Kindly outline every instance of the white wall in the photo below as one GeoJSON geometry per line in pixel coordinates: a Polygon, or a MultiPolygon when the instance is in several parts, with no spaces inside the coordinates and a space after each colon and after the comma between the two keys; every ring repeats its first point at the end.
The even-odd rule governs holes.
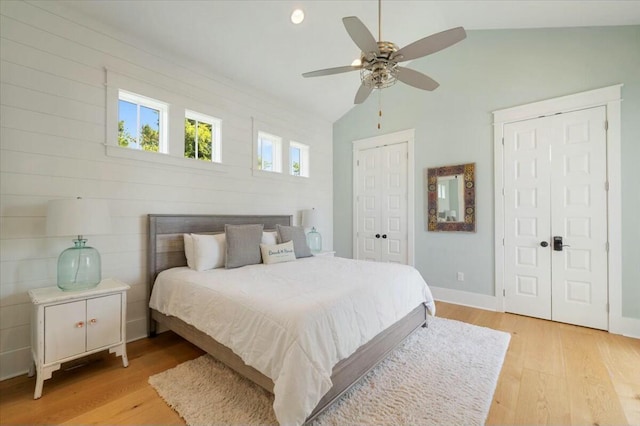
{"type": "Polygon", "coordinates": [[[171,213],[292,214],[297,222],[302,209],[314,207],[323,213],[321,229],[325,248],[332,248],[332,124],[280,104],[257,90],[239,86],[228,80],[192,66],[183,66],[180,59],[128,39],[97,22],[84,21],[52,2],[1,1],[0,6],[0,108],[0,379],[26,372],[29,364],[30,314],[28,289],[55,285],[57,255],[71,244],[71,238],[46,237],[45,232],[46,202],[51,199],[80,196],[107,200],[113,220],[113,235],[89,237],[89,243],[102,253],[103,276],[115,277],[132,285],[128,298],[128,339],[140,338],[146,334],[146,215],[150,213],[171,213]],[[174,92],[188,92],[194,103],[217,113],[223,120],[223,172],[189,167],[189,163],[174,165],[112,157],[105,154],[106,108],[104,66],[137,80],[174,92]],[[296,136],[296,140],[311,146],[311,178],[274,179],[252,174],[252,117],[296,136]]]}

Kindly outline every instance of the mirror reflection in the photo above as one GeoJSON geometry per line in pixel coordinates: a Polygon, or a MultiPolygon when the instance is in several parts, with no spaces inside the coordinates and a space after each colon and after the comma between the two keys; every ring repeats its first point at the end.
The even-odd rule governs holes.
{"type": "Polygon", "coordinates": [[[437,178],[438,204],[438,216],[437,220],[440,222],[458,222],[464,220],[464,193],[463,176],[453,175],[451,176],[442,176],[437,178]],[[462,215],[457,213],[462,211],[462,215]]]}
{"type": "Polygon", "coordinates": [[[428,204],[427,209],[427,231],[452,231],[475,232],[475,163],[468,163],[459,165],[434,168],[427,169],[426,183],[428,204]]]}

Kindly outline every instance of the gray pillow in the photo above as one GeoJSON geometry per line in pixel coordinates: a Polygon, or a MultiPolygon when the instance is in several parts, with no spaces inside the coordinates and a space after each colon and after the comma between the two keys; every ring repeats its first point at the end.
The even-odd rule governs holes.
{"type": "Polygon", "coordinates": [[[225,268],[235,268],[247,265],[257,264],[261,263],[261,256],[260,245],[262,238],[263,224],[249,225],[231,225],[225,224],[226,244],[226,249],[225,268]]]}
{"type": "Polygon", "coordinates": [[[292,226],[285,226],[277,225],[277,228],[279,243],[284,243],[289,241],[293,241],[294,249],[296,258],[312,257],[312,254],[307,242],[306,236],[302,227],[292,226]]]}

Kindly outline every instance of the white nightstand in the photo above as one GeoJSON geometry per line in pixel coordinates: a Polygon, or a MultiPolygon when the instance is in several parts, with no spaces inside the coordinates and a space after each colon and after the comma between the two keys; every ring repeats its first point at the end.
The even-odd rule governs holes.
{"type": "Polygon", "coordinates": [[[312,255],[315,256],[321,256],[334,257],[335,253],[335,251],[322,251],[318,252],[312,252],[312,255]]]}
{"type": "Polygon", "coordinates": [[[29,372],[30,377],[37,373],[34,400],[41,397],[44,380],[51,378],[53,372],[59,369],[62,363],[100,351],[108,349],[117,356],[121,356],[124,367],[129,366],[126,351],[126,292],[130,286],[114,279],[104,279],[97,287],[87,290],[64,292],[56,286],[30,290],[29,295],[33,304],[31,348],[33,363],[29,372]]]}

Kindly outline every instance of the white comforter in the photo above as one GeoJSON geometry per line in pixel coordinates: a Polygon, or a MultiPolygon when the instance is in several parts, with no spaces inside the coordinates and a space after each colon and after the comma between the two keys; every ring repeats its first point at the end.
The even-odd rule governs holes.
{"type": "Polygon", "coordinates": [[[168,315],[175,316],[196,327],[231,349],[247,363],[274,381],[274,410],[279,424],[302,424],[332,385],[330,378],[333,366],[383,330],[402,318],[421,303],[425,303],[431,314],[436,312],[431,293],[418,271],[409,266],[327,257],[311,257],[290,262],[268,265],[260,264],[234,269],[220,269],[198,272],[185,267],[169,269],[159,274],[150,299],[150,307],[168,315]]]}

